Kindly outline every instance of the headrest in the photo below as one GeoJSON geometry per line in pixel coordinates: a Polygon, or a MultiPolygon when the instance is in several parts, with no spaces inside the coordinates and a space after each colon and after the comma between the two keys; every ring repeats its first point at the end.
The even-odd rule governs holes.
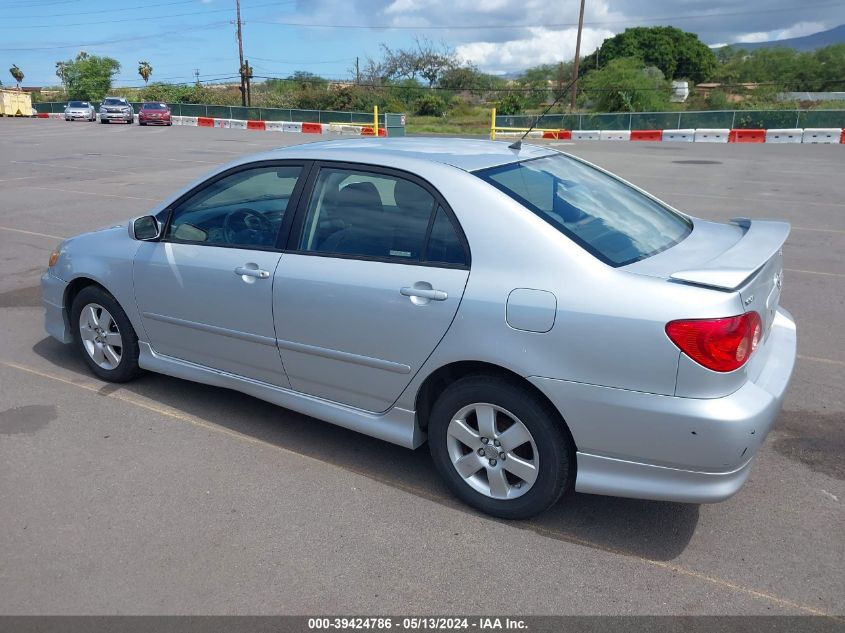
{"type": "Polygon", "coordinates": [[[431,194],[415,183],[405,180],[397,180],[394,189],[394,197],[396,205],[399,209],[414,209],[425,208],[430,209],[433,205],[433,200],[431,194]]]}

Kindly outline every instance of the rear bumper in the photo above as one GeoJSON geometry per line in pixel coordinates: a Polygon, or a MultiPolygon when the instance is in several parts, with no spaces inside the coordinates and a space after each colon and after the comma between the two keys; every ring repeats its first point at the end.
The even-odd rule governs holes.
{"type": "Polygon", "coordinates": [[[575,490],[588,493],[695,503],[717,502],[732,496],[741,488],[748,476],[753,458],[765,439],[781,409],[794,366],[797,340],[795,324],[788,312],[781,309],[776,314],[766,347],[767,359],[759,374],[735,392],[722,398],[700,399],[665,396],[536,377],[530,379],[555,403],[568,424],[578,449],[575,490]]]}
{"type": "Polygon", "coordinates": [[[63,305],[65,291],[68,284],[48,271],[44,273],[41,279],[42,301],[45,307],[45,328],[48,334],[63,343],[69,343],[73,340],[70,330],[67,311],[63,305]]]}

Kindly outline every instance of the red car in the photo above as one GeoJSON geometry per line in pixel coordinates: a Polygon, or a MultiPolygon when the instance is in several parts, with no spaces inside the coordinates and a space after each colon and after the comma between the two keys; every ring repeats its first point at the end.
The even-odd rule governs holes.
{"type": "Polygon", "coordinates": [[[169,108],[166,104],[158,102],[144,102],[139,109],[139,125],[143,126],[148,124],[153,125],[172,125],[171,112],[169,108]]]}

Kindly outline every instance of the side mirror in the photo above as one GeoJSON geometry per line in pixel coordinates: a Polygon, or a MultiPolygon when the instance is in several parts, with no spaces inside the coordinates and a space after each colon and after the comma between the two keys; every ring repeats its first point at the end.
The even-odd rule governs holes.
{"type": "Polygon", "coordinates": [[[162,228],[159,222],[154,216],[149,215],[136,218],[129,223],[129,233],[131,238],[140,241],[152,241],[157,240],[160,236],[162,228]]]}

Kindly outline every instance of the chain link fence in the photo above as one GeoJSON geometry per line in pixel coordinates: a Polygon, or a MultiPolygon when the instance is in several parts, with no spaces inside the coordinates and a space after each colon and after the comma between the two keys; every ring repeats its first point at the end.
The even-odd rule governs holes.
{"type": "MultiPolygon", "coordinates": [[[[225,119],[323,123],[343,123],[365,125],[373,123],[373,112],[328,111],[276,108],[268,108],[175,103],[169,105],[173,116],[205,117],[225,119]]],[[[63,113],[67,102],[43,102],[34,104],[40,113],[63,113]]],[[[385,114],[379,114],[379,127],[385,127],[385,114]]],[[[130,103],[137,114],[141,105],[140,101],[130,103]]],[[[98,108],[100,104],[91,104],[98,108]]]]}
{"type": "Polygon", "coordinates": [[[534,125],[539,128],[581,130],[648,130],[713,128],[742,129],[815,128],[845,128],[845,110],[727,110],[717,111],[653,112],[588,114],[548,114],[539,121],[538,115],[496,115],[496,127],[526,128],[534,125]]]}

